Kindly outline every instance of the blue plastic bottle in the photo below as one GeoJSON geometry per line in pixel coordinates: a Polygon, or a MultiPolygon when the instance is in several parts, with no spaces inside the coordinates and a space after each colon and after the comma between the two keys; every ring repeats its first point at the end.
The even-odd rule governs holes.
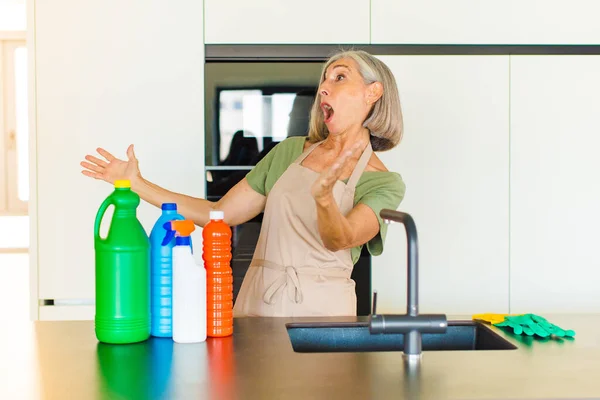
{"type": "Polygon", "coordinates": [[[156,222],[150,234],[151,256],[151,335],[155,337],[172,337],[172,250],[175,244],[174,238],[163,243],[166,233],[164,224],[173,220],[184,220],[184,217],[177,213],[177,205],[173,203],[164,203],[162,206],[162,214],[156,222]]]}

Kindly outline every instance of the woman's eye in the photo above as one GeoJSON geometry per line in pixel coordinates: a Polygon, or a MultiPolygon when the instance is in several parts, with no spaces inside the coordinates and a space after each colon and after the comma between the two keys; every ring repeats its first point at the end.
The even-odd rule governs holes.
{"type": "Polygon", "coordinates": [[[342,74],[338,74],[335,79],[337,81],[339,81],[345,78],[346,77],[342,74]]]}

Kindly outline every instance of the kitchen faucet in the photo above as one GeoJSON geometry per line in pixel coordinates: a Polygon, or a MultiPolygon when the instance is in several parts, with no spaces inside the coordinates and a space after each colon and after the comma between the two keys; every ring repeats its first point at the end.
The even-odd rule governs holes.
{"type": "Polygon", "coordinates": [[[418,314],[418,240],[416,226],[412,217],[407,213],[386,209],[380,211],[381,218],[387,222],[391,221],[403,224],[406,230],[407,244],[407,313],[403,315],[385,315],[373,313],[370,317],[369,326],[371,334],[404,334],[404,355],[410,360],[419,360],[422,353],[422,333],[445,333],[447,328],[447,319],[445,314],[418,314]]]}

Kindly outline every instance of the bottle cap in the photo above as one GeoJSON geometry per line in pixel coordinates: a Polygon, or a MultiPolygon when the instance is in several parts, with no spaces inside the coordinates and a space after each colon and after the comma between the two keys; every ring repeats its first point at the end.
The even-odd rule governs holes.
{"type": "Polygon", "coordinates": [[[130,188],[131,186],[131,185],[129,180],[116,180],[114,183],[114,187],[117,188],[130,188]]]}
{"type": "Polygon", "coordinates": [[[210,219],[213,220],[223,220],[224,218],[224,212],[215,210],[216,211],[210,211],[209,216],[210,219]]]}
{"type": "Polygon", "coordinates": [[[177,204],[175,203],[164,203],[161,205],[161,209],[164,210],[172,210],[176,211],[177,209],[177,204]]]}

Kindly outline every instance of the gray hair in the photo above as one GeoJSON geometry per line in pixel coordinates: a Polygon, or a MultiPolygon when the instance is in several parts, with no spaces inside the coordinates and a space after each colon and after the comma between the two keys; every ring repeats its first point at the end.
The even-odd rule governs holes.
{"type": "MultiPolygon", "coordinates": [[[[365,128],[369,129],[371,136],[371,144],[374,151],[385,151],[394,148],[401,140],[403,133],[403,118],[398,90],[395,78],[387,65],[377,58],[362,50],[350,50],[339,52],[331,57],[323,66],[319,83],[324,81],[327,68],[334,62],[344,58],[353,59],[359,67],[359,72],[365,84],[380,82],[383,87],[383,94],[373,105],[363,124],[365,128]]],[[[311,110],[310,118],[309,139],[314,143],[325,139],[329,133],[324,121],[320,107],[319,92],[316,97],[311,110]]]]}

